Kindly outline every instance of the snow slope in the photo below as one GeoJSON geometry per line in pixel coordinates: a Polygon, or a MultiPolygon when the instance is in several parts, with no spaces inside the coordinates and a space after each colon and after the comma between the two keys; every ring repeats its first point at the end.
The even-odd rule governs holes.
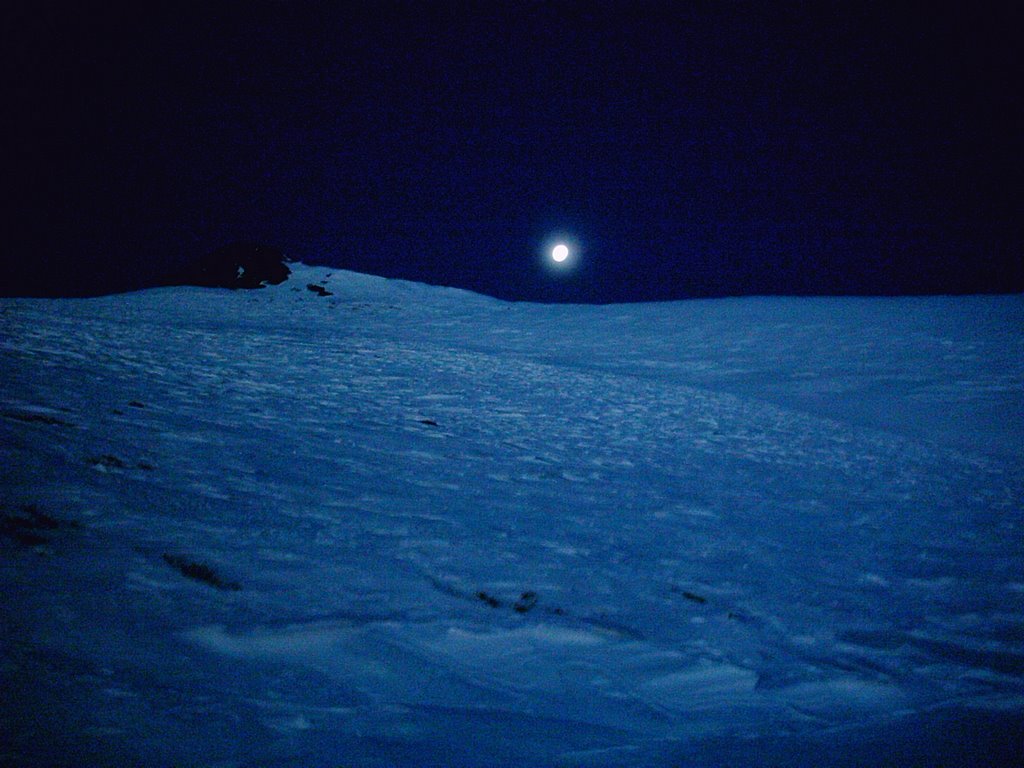
{"type": "Polygon", "coordinates": [[[1024,751],[1024,467],[1024,299],[1017,297],[890,299],[745,299],[596,307],[510,304],[459,291],[297,265],[289,282],[256,292],[174,287],[92,300],[0,300],[0,539],[2,764],[26,765],[306,766],[1008,765],[1024,751]]]}

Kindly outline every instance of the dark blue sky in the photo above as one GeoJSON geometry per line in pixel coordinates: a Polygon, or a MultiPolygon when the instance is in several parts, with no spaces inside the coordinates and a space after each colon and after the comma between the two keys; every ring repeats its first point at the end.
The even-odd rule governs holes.
{"type": "Polygon", "coordinates": [[[829,3],[461,3],[273,4],[245,10],[217,2],[152,10],[143,2],[90,9],[35,2],[16,5],[1,41],[7,56],[4,129],[15,198],[5,257],[21,264],[5,271],[5,292],[95,292],[149,284],[170,268],[237,239],[276,245],[297,259],[476,290],[507,298],[604,302],[752,293],[909,293],[1024,290],[1024,172],[1019,3],[971,3],[953,11],[874,2],[829,3]],[[568,235],[582,247],[577,270],[556,276],[541,268],[538,251],[556,232],[568,235]]]}

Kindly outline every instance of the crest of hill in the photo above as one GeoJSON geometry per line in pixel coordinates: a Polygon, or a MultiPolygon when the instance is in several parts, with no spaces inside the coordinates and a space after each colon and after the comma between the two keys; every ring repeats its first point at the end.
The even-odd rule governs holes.
{"type": "Polygon", "coordinates": [[[421,329],[442,317],[465,316],[510,305],[500,300],[461,289],[436,286],[285,260],[281,263],[288,269],[287,278],[279,282],[258,284],[259,290],[237,290],[230,287],[174,283],[134,292],[90,299],[95,302],[113,301],[122,317],[157,322],[179,322],[210,327],[236,326],[256,329],[305,326],[316,318],[332,318],[330,325],[347,316],[334,310],[371,308],[392,318],[415,317],[414,324],[421,329]]]}
{"type": "Polygon", "coordinates": [[[328,293],[323,298],[333,297],[345,301],[355,301],[403,303],[411,301],[427,304],[457,302],[473,302],[491,304],[504,304],[501,300],[475,293],[466,289],[432,285],[393,278],[388,278],[336,268],[311,265],[301,262],[286,262],[291,272],[286,282],[275,287],[279,291],[299,288],[316,293],[321,293],[311,286],[318,286],[328,293]]]}
{"type": "Polygon", "coordinates": [[[492,303],[498,300],[458,288],[430,285],[322,266],[314,266],[289,259],[277,248],[253,243],[237,242],[220,248],[163,278],[153,287],[164,288],[214,288],[245,291],[271,289],[271,294],[284,290],[293,292],[308,291],[318,297],[346,301],[405,303],[411,300],[428,304],[474,301],[492,303]]]}

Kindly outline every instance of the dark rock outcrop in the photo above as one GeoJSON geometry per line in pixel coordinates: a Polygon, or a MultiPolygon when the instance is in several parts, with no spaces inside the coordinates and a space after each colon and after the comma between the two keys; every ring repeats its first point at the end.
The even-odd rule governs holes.
{"type": "Polygon", "coordinates": [[[281,251],[273,247],[249,243],[234,243],[218,249],[177,273],[166,282],[170,285],[188,285],[237,289],[251,289],[280,284],[286,280],[291,272],[281,251]]]}
{"type": "Polygon", "coordinates": [[[77,522],[58,519],[42,511],[35,504],[26,504],[21,506],[19,512],[0,514],[0,540],[7,540],[23,546],[30,547],[51,543],[51,536],[66,528],[76,529],[80,527],[77,522]]]}
{"type": "Polygon", "coordinates": [[[207,565],[193,560],[187,557],[168,553],[164,553],[162,557],[165,563],[176,570],[187,578],[200,582],[216,589],[235,591],[241,590],[241,584],[223,579],[214,569],[207,565]]]}
{"type": "Polygon", "coordinates": [[[324,297],[333,295],[331,291],[326,290],[323,286],[311,283],[307,285],[307,289],[312,292],[317,294],[319,296],[324,297]]]}

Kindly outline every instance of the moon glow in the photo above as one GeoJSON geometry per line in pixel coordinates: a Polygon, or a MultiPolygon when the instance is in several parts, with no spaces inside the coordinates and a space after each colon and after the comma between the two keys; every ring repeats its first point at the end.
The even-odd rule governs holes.
{"type": "Polygon", "coordinates": [[[555,262],[563,262],[569,256],[569,248],[564,244],[558,244],[552,249],[551,256],[555,262]]]}

